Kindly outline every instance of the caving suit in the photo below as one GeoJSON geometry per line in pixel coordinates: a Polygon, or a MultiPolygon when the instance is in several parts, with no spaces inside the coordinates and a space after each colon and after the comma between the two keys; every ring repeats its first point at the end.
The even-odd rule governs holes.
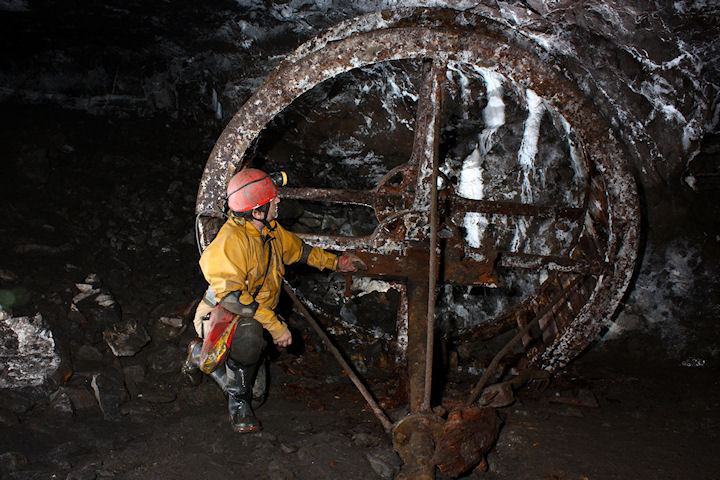
{"type": "MultiPolygon", "coordinates": [[[[230,345],[230,350],[224,366],[210,374],[228,393],[228,407],[231,424],[236,431],[246,433],[259,430],[261,427],[251,408],[252,401],[263,401],[252,392],[265,344],[263,329],[267,330],[275,340],[288,332],[288,328],[273,312],[279,301],[282,278],[285,272],[285,265],[301,261],[319,269],[337,270],[338,257],[317,247],[310,247],[294,234],[284,229],[274,220],[264,227],[262,235],[252,224],[241,217],[231,214],[214,239],[202,254],[199,263],[209,288],[196,313],[194,324],[198,335],[203,339],[209,314],[217,304],[239,316],[230,345]]],[[[199,350],[199,344],[191,348],[191,356],[195,357],[199,350]]]]}
{"type": "Polygon", "coordinates": [[[274,312],[279,300],[282,278],[285,272],[285,265],[300,261],[319,269],[337,270],[338,257],[317,247],[310,247],[294,234],[286,230],[275,221],[270,222],[271,228],[264,227],[262,234],[249,222],[240,217],[231,216],[222,227],[215,238],[204,251],[199,262],[204,276],[215,298],[211,299],[205,298],[199,307],[195,319],[194,325],[199,337],[204,337],[203,320],[212,309],[214,304],[233,292],[238,292],[239,304],[250,305],[253,301],[253,294],[257,291],[254,300],[258,305],[253,318],[276,339],[287,331],[287,326],[279,320],[274,312]]]}

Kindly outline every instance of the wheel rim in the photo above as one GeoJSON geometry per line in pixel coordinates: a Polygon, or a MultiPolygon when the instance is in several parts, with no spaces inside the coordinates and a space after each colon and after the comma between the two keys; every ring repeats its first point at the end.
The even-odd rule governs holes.
{"type": "MultiPolygon", "coordinates": [[[[197,213],[209,212],[222,197],[228,177],[247,162],[247,150],[271,119],[313,86],[350,70],[380,62],[412,59],[428,61],[433,67],[424,84],[432,91],[431,79],[443,77],[449,64],[471,65],[493,71],[515,84],[517,89],[535,91],[553,113],[567,123],[590,170],[582,213],[583,233],[575,240],[583,257],[544,258],[502,255],[498,261],[508,268],[531,268],[537,261],[536,268],[552,268],[553,273],[532,300],[484,327],[479,336],[491,336],[514,322],[521,324],[531,316],[545,311],[545,335],[533,346],[528,341],[528,356],[533,364],[553,370],[565,365],[594,340],[617,307],[633,273],[637,251],[639,216],[636,187],[621,146],[604,120],[558,65],[519,32],[510,30],[486,18],[452,10],[409,9],[399,11],[375,13],[342,24],[303,45],[281,63],[227,125],[210,156],[198,192],[197,213]]],[[[438,117],[433,111],[440,100],[433,99],[418,107],[414,152],[407,165],[389,173],[374,191],[355,192],[308,189],[285,190],[284,197],[368,205],[374,209],[380,223],[374,234],[363,238],[305,236],[308,242],[337,249],[354,248],[369,254],[407,253],[407,241],[426,240],[427,206],[404,196],[403,183],[418,187],[427,186],[427,165],[436,148],[437,134],[429,127],[438,117]],[[389,180],[403,172],[401,186],[389,180]],[[397,220],[415,215],[413,219],[401,226],[397,220]]],[[[457,207],[476,212],[510,212],[514,215],[572,215],[578,212],[542,207],[452,198],[457,207]]],[[[212,219],[201,221],[201,235],[204,245],[213,236],[215,225],[212,219]]],[[[484,266],[496,262],[495,252],[481,251],[484,266]]],[[[470,276],[479,284],[483,284],[477,271],[469,273],[461,268],[454,274],[470,276]]],[[[452,265],[464,264],[456,259],[452,265]]]]}

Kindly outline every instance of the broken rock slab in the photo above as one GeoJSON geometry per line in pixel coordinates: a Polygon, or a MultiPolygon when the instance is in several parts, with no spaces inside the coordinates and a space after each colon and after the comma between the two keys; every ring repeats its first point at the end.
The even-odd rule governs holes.
{"type": "Polygon", "coordinates": [[[365,456],[371,467],[381,478],[389,480],[393,479],[400,471],[402,462],[399,456],[389,448],[375,448],[371,451],[365,454],[365,456]]]}
{"type": "Polygon", "coordinates": [[[92,362],[101,362],[103,359],[103,355],[98,349],[91,345],[84,344],[78,348],[77,353],[77,358],[80,360],[92,362]]]}
{"type": "Polygon", "coordinates": [[[509,381],[488,386],[484,389],[478,402],[481,406],[486,407],[499,408],[507,406],[513,403],[515,399],[512,387],[509,381]]]}
{"type": "Polygon", "coordinates": [[[176,329],[180,329],[184,326],[184,322],[183,318],[179,317],[170,317],[164,316],[159,319],[161,323],[168,326],[176,329]]]}
{"type": "Polygon", "coordinates": [[[70,400],[72,408],[75,413],[97,411],[97,402],[91,392],[84,387],[79,387],[67,386],[60,389],[67,394],[70,400]]]}
{"type": "Polygon", "coordinates": [[[67,392],[64,388],[60,388],[50,396],[50,405],[54,411],[67,415],[73,415],[74,411],[73,412],[72,402],[67,392]]]}
{"type": "Polygon", "coordinates": [[[103,414],[106,419],[117,419],[122,416],[121,409],[121,404],[128,400],[128,394],[121,380],[110,374],[106,373],[100,373],[94,375],[91,382],[91,386],[98,404],[103,414]]]}
{"type": "Polygon", "coordinates": [[[117,325],[113,330],[103,332],[103,338],[112,351],[115,356],[120,357],[127,357],[136,355],[142,348],[150,342],[150,337],[142,326],[128,322],[121,325],[117,325]]]}
{"type": "Polygon", "coordinates": [[[153,339],[168,342],[177,342],[186,329],[183,319],[178,317],[160,317],[158,320],[154,321],[151,330],[151,335],[153,339]]]}
{"type": "Polygon", "coordinates": [[[123,368],[123,372],[125,384],[132,398],[135,398],[140,392],[140,386],[145,380],[145,368],[141,365],[130,365],[123,368]]]}
{"type": "Polygon", "coordinates": [[[11,317],[4,314],[4,319],[0,321],[0,388],[18,389],[28,387],[37,387],[45,384],[47,380],[57,372],[61,365],[61,361],[52,332],[40,313],[32,317],[11,317]]]}

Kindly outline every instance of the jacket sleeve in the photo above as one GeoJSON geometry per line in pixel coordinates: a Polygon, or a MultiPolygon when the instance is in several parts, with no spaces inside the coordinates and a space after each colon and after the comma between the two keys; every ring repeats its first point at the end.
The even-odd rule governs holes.
{"type": "Polygon", "coordinates": [[[256,312],[254,317],[271,335],[273,339],[276,339],[289,330],[286,324],[280,320],[274,312],[274,311],[260,304],[256,312]]]}
{"type": "Polygon", "coordinates": [[[334,254],[326,251],[318,247],[311,247],[303,242],[297,235],[284,229],[278,224],[276,229],[276,233],[281,242],[283,249],[282,253],[283,259],[283,263],[290,264],[301,261],[321,270],[326,269],[333,270],[337,270],[338,257],[334,254]]]}

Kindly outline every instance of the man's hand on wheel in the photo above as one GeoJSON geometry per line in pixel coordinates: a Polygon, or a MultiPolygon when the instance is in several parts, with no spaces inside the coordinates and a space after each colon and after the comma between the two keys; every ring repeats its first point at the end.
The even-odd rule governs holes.
{"type": "Polygon", "coordinates": [[[352,253],[344,252],[343,255],[338,258],[338,262],[337,271],[343,273],[356,272],[358,269],[363,270],[367,270],[366,264],[358,257],[352,253]]]}

